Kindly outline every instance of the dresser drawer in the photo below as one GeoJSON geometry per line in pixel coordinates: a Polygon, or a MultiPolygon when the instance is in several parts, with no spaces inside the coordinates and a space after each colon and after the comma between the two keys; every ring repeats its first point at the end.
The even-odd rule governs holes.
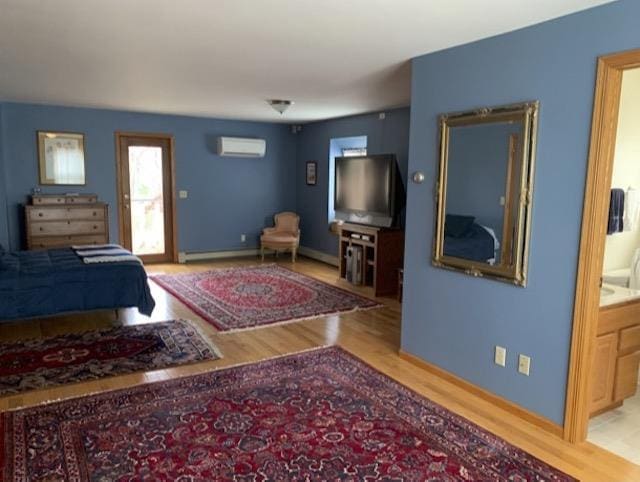
{"type": "Polygon", "coordinates": [[[32,196],[32,201],[33,205],[48,205],[71,204],[89,204],[96,203],[98,198],[93,194],[88,194],[86,195],[71,196],[61,195],[58,196],[54,195],[36,195],[32,196]]]}
{"type": "Polygon", "coordinates": [[[32,238],[28,249],[46,249],[67,247],[75,245],[103,244],[107,244],[108,240],[105,234],[92,236],[75,235],[63,236],[50,236],[36,237],[32,238]]]}
{"type": "Polygon", "coordinates": [[[102,221],[95,222],[87,221],[51,221],[49,222],[33,222],[31,225],[31,236],[62,235],[73,235],[82,234],[86,235],[103,234],[106,232],[105,227],[105,223],[102,221]]]}
{"type": "Polygon", "coordinates": [[[69,204],[92,204],[97,202],[97,196],[93,195],[80,195],[78,196],[72,196],[66,197],[66,203],[69,204]]]}
{"type": "Polygon", "coordinates": [[[32,196],[32,203],[35,205],[50,205],[65,204],[66,200],[64,194],[59,196],[32,196]]]}
{"type": "Polygon", "coordinates": [[[87,207],[38,207],[28,208],[28,217],[30,221],[66,220],[104,220],[105,216],[105,211],[103,207],[96,206],[95,208],[87,207]]]}
{"type": "Polygon", "coordinates": [[[640,324],[632,327],[627,328],[620,331],[619,345],[619,351],[621,355],[627,352],[640,351],[640,324]]]}

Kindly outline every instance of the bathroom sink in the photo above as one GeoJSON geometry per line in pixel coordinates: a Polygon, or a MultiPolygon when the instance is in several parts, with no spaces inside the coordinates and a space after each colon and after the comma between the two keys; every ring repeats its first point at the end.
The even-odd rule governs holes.
{"type": "Polygon", "coordinates": [[[611,295],[615,293],[615,290],[611,288],[604,286],[600,288],[600,296],[602,297],[606,297],[611,295]]]}

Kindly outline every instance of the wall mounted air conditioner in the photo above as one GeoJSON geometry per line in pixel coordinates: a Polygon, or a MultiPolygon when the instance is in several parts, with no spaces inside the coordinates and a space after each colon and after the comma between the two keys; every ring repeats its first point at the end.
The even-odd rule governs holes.
{"type": "Polygon", "coordinates": [[[264,157],[266,150],[266,140],[262,139],[251,138],[219,137],[218,140],[218,155],[222,156],[237,157],[264,157]]]}

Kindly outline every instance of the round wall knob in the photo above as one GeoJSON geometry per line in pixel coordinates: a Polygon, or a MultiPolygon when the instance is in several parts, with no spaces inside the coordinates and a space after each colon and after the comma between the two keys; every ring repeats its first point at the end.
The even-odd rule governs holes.
{"type": "Polygon", "coordinates": [[[413,182],[417,184],[419,184],[423,183],[425,179],[425,175],[424,173],[420,171],[417,171],[413,173],[412,178],[413,182]]]}

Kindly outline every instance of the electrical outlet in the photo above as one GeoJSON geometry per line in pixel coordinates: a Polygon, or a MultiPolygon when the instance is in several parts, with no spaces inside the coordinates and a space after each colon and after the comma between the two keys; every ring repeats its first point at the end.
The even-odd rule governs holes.
{"type": "Polygon", "coordinates": [[[241,234],[240,239],[240,240],[242,243],[246,242],[246,234],[241,234]]]}
{"type": "Polygon", "coordinates": [[[506,366],[506,348],[499,346],[495,346],[495,354],[494,358],[495,364],[504,367],[506,366]]]}
{"type": "Polygon", "coordinates": [[[530,367],[531,361],[530,357],[522,354],[520,354],[519,357],[518,371],[522,374],[528,376],[530,375],[530,367]]]}
{"type": "Polygon", "coordinates": [[[180,190],[179,193],[179,198],[182,199],[187,199],[188,197],[188,191],[184,190],[180,190]]]}

